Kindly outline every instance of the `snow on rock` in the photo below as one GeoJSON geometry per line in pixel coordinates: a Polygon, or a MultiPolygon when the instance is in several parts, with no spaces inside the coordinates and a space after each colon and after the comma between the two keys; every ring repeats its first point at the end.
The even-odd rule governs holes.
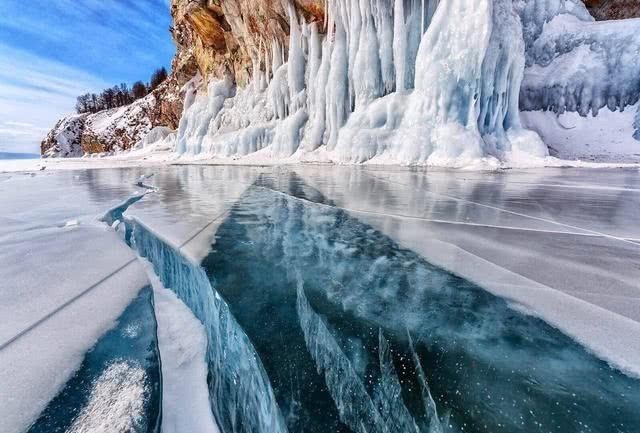
{"type": "Polygon", "coordinates": [[[521,107],[525,110],[549,110],[559,113],[566,111],[576,111],[585,117],[591,111],[596,117],[600,108],[607,107],[612,111],[623,110],[628,106],[636,103],[640,96],[640,63],[637,58],[640,47],[640,19],[605,22],[582,21],[573,15],[561,14],[545,24],[542,33],[532,45],[529,51],[529,58],[532,64],[527,68],[521,94],[521,107]]]}
{"type": "Polygon", "coordinates": [[[90,153],[115,152],[132,148],[137,142],[141,141],[152,128],[151,112],[156,106],[156,96],[152,93],[130,105],[90,114],[73,115],[63,118],[47,136],[41,145],[42,155],[46,157],[75,157],[90,153]]]}
{"type": "Polygon", "coordinates": [[[83,152],[81,145],[81,138],[85,125],[85,121],[89,114],[77,114],[64,117],[58,121],[55,126],[47,135],[41,144],[41,153],[43,157],[75,157],[82,156],[83,152]]]}
{"type": "Polygon", "coordinates": [[[207,93],[201,92],[185,110],[178,133],[177,153],[188,155],[239,157],[258,152],[264,157],[284,159],[310,152],[322,146],[333,161],[350,163],[377,162],[463,166],[481,160],[494,161],[510,159],[512,155],[546,156],[546,149],[536,134],[522,129],[518,115],[518,96],[524,63],[524,46],[520,21],[509,0],[410,2],[386,0],[340,1],[329,4],[327,14],[327,35],[321,35],[317,22],[306,23],[293,7],[289,7],[290,30],[286,60],[280,42],[274,41],[255,56],[252,82],[244,88],[237,87],[230,76],[209,82],[207,93]]]}

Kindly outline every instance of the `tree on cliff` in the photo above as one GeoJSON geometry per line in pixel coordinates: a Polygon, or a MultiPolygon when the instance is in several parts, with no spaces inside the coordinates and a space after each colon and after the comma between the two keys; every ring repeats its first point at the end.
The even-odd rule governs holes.
{"type": "Polygon", "coordinates": [[[134,99],[139,99],[147,95],[148,91],[147,90],[147,86],[141,81],[136,81],[132,86],[131,92],[134,99]]]}
{"type": "Polygon", "coordinates": [[[141,81],[137,81],[132,85],[131,89],[124,83],[105,89],[98,95],[94,93],[87,93],[77,97],[76,108],[77,113],[95,113],[103,110],[115,108],[127,105],[145,96],[156,88],[167,78],[168,74],[166,69],[163,67],[154,71],[152,75],[148,86],[141,81]]]}
{"type": "Polygon", "coordinates": [[[161,83],[165,81],[168,76],[167,70],[163,67],[160,67],[162,68],[156,70],[152,75],[150,81],[149,87],[149,91],[152,91],[156,89],[161,83]]]}

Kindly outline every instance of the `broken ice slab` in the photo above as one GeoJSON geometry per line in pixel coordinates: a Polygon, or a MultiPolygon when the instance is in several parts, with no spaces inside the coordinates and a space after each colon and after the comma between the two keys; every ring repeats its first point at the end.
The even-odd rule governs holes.
{"type": "Polygon", "coordinates": [[[48,405],[28,431],[30,433],[74,432],[88,432],[101,431],[137,433],[156,433],[160,432],[162,384],[152,289],[149,285],[141,290],[138,296],[118,319],[118,325],[100,338],[92,349],[87,352],[81,365],[64,387],[48,405]]]}
{"type": "Polygon", "coordinates": [[[417,426],[420,431],[436,431],[430,414],[438,413],[438,423],[453,431],[494,431],[529,432],[533,429],[562,433],[583,431],[586,424],[594,431],[636,431],[640,426],[637,408],[640,403],[640,382],[614,368],[553,327],[472,283],[428,262],[356,216],[331,206],[334,197],[315,191],[296,174],[281,172],[265,175],[240,198],[216,233],[216,247],[202,263],[213,286],[226,302],[232,314],[251,341],[263,365],[289,431],[366,431],[389,431],[399,425],[417,426]],[[395,407],[386,407],[377,395],[396,395],[395,382],[402,388],[395,407]],[[435,410],[425,403],[425,383],[432,394],[435,410]],[[382,341],[388,341],[393,368],[389,366],[382,341]]]}

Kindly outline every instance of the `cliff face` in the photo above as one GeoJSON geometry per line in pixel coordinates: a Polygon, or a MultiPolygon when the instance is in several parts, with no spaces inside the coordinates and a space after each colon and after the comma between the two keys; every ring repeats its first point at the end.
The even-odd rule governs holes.
{"type": "MultiPolygon", "coordinates": [[[[242,86],[249,81],[254,63],[264,68],[265,51],[275,39],[283,51],[287,51],[289,28],[287,2],[279,0],[172,0],[171,9],[173,20],[172,35],[178,49],[172,63],[172,72],[168,79],[149,95],[128,106],[88,115],[70,115],[60,120],[41,143],[41,154],[46,157],[72,157],[90,153],[110,152],[129,149],[142,139],[154,127],[162,125],[176,130],[182,112],[183,86],[198,73],[207,78],[229,76],[242,86]]],[[[323,0],[297,0],[293,5],[307,21],[322,21],[324,17],[323,0]]]]}
{"type": "Polygon", "coordinates": [[[640,17],[640,2],[637,0],[585,0],[585,3],[594,17],[598,20],[614,20],[640,17]]]}
{"type": "MultiPolygon", "coordinates": [[[[286,53],[288,44],[289,20],[288,2],[279,0],[172,0],[171,12],[174,20],[173,36],[178,46],[177,59],[192,55],[202,75],[220,77],[224,74],[230,74],[240,86],[245,85],[249,81],[254,63],[260,64],[264,70],[265,50],[272,46],[272,41],[277,41],[286,53]]],[[[322,0],[296,0],[293,4],[297,13],[303,16],[307,22],[316,21],[323,21],[325,13],[322,0]]]]}

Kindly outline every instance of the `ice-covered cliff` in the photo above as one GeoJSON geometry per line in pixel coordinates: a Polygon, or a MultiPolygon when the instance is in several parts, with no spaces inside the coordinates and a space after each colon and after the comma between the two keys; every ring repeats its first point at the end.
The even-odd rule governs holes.
{"type": "Polygon", "coordinates": [[[521,23],[510,0],[450,1],[336,0],[328,4],[325,21],[307,22],[292,4],[288,5],[289,27],[288,43],[267,39],[260,42],[252,57],[253,67],[249,82],[244,88],[234,85],[232,75],[210,81],[208,89],[187,102],[178,132],[177,153],[234,157],[259,152],[265,157],[286,158],[293,155],[303,159],[313,152],[334,161],[356,163],[368,161],[464,166],[482,158],[503,159],[546,156],[546,148],[536,134],[522,129],[518,114],[518,97],[524,66],[524,46],[521,23]]]}
{"type": "MultiPolygon", "coordinates": [[[[281,160],[325,160],[350,163],[370,162],[461,166],[479,162],[520,162],[547,156],[549,148],[560,157],[584,157],[597,153],[601,159],[622,159],[640,151],[640,143],[634,140],[634,119],[627,114],[613,113],[637,104],[640,91],[640,20],[595,21],[581,0],[329,0],[259,0],[172,0],[171,10],[174,21],[172,32],[178,48],[174,64],[172,91],[155,97],[161,104],[167,94],[185,103],[172,104],[174,114],[183,109],[177,132],[176,153],[195,157],[270,158],[281,160]],[[598,140],[599,147],[585,148],[585,138],[598,140]]],[[[77,123],[93,124],[74,116],[57,129],[77,131],[77,123]]],[[[47,140],[58,150],[69,146],[56,138],[69,136],[54,131],[47,140]]],[[[111,148],[126,148],[119,135],[110,134],[111,148]]],[[[604,11],[605,5],[591,1],[592,11],[604,11]]],[[[177,124],[140,120],[151,126],[177,124]]],[[[97,150],[82,144],[84,152],[97,150]]],[[[143,133],[128,142],[141,141],[143,133]]]]}

